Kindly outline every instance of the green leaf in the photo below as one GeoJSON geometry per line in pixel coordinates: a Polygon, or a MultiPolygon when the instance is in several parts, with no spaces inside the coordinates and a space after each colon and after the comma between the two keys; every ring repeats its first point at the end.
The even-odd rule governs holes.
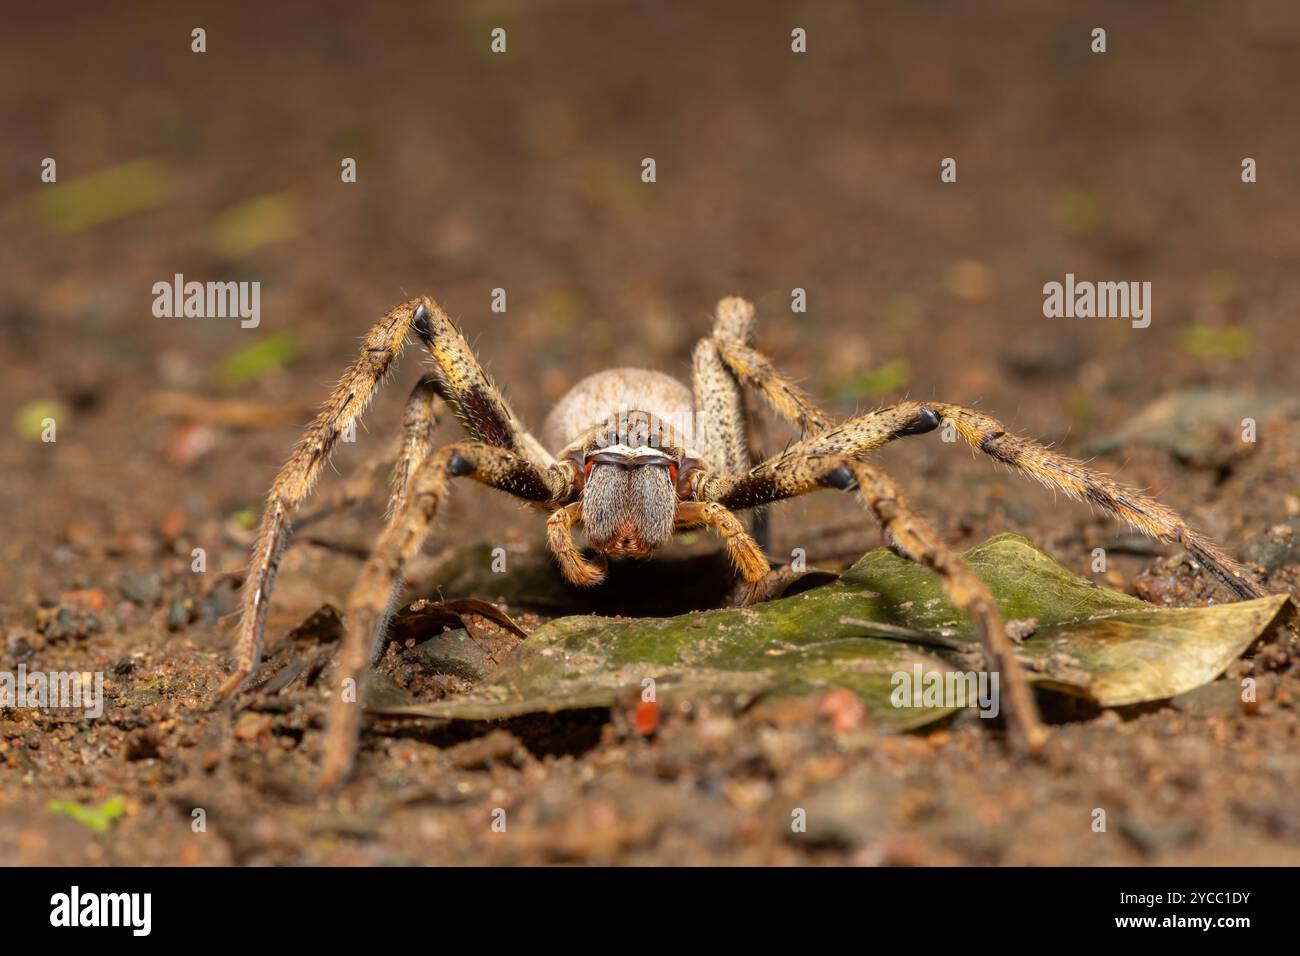
{"type": "Polygon", "coordinates": [[[1063,231],[1076,236],[1086,236],[1096,232],[1106,221],[1106,212],[1098,196],[1090,190],[1083,188],[1075,188],[1061,193],[1056,199],[1055,218],[1057,223],[1063,231]]]}
{"type": "Polygon", "coordinates": [[[244,200],[223,210],[211,225],[211,244],[215,251],[228,258],[235,258],[253,251],[266,244],[291,238],[299,232],[300,228],[298,205],[293,197],[286,193],[259,196],[244,200]]]}
{"type": "Polygon", "coordinates": [[[1249,355],[1253,347],[1253,340],[1249,330],[1238,326],[1218,327],[1203,325],[1195,325],[1184,330],[1181,339],[1184,350],[1194,357],[1207,359],[1224,358],[1237,358],[1249,355]]]}
{"type": "Polygon", "coordinates": [[[876,368],[833,383],[824,390],[827,397],[837,400],[846,400],[858,398],[872,398],[906,389],[911,379],[911,370],[910,363],[902,359],[896,359],[876,368]]]}
{"type": "Polygon", "coordinates": [[[40,440],[45,430],[47,420],[57,421],[64,416],[65,407],[55,399],[39,399],[25,404],[19,408],[14,417],[15,430],[22,439],[40,440]]]}
{"type": "Polygon", "coordinates": [[[220,363],[216,372],[220,382],[228,388],[248,383],[284,366],[298,356],[300,349],[297,341],[290,333],[282,332],[266,337],[227,356],[220,363]]]}
{"type": "MultiPolygon", "coordinates": [[[[715,610],[669,618],[622,619],[582,615],[551,621],[508,654],[491,676],[470,694],[430,704],[386,701],[369,709],[377,713],[482,721],[530,713],[610,706],[641,691],[643,679],[653,679],[659,701],[706,698],[737,709],[763,697],[848,688],[860,697],[878,724],[898,729],[917,727],[952,713],[953,707],[895,707],[891,702],[896,674],[968,672],[983,668],[976,633],[948,600],[935,574],[882,548],[867,554],[835,583],[749,608],[715,610]]],[[[998,536],[964,554],[975,573],[989,585],[1006,620],[1036,622],[1017,653],[1033,681],[1045,688],[1088,698],[1105,707],[1170,698],[1213,680],[1256,639],[1291,611],[1286,594],[1206,608],[1164,609],[1078,578],[1019,536],[998,536]]]]}
{"type": "Polygon", "coordinates": [[[74,233],[159,207],[171,198],[173,191],[173,177],[170,167],[161,160],[141,159],[106,169],[63,183],[47,184],[20,200],[19,206],[30,212],[48,232],[74,233]]]}
{"type": "Polygon", "coordinates": [[[125,814],[125,802],[121,796],[115,796],[108,799],[97,807],[85,807],[73,801],[51,800],[48,805],[48,810],[53,813],[69,816],[97,834],[107,832],[113,822],[125,814]]]}

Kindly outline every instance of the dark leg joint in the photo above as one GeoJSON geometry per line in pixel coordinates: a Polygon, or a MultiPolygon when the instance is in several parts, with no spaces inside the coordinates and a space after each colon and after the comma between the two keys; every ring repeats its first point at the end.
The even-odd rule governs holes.
{"type": "Polygon", "coordinates": [[[461,477],[472,473],[476,468],[475,464],[463,456],[459,452],[455,452],[448,463],[448,474],[454,477],[461,477]]]}
{"type": "Polygon", "coordinates": [[[857,487],[856,478],[851,468],[846,464],[840,464],[828,474],[822,481],[823,485],[841,490],[851,490],[857,487]]]}
{"type": "Polygon", "coordinates": [[[980,450],[987,454],[993,455],[992,444],[1005,435],[1005,432],[996,432],[985,436],[980,442],[980,450]]]}
{"type": "Polygon", "coordinates": [[[914,418],[894,432],[895,437],[903,437],[927,433],[939,427],[940,419],[932,409],[923,406],[917,412],[914,418]]]}
{"type": "Polygon", "coordinates": [[[413,327],[419,336],[427,343],[432,342],[432,329],[430,323],[430,313],[426,304],[422,303],[417,307],[413,317],[413,327]]]}

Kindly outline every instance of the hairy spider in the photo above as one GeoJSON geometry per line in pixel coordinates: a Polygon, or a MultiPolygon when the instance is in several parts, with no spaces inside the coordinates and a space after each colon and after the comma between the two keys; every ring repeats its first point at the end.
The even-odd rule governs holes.
{"type": "MultiPolygon", "coordinates": [[[[1244,599],[1262,594],[1246,570],[1157,501],[1030,440],[1016,437],[983,412],[950,403],[906,401],[836,424],[750,344],[755,309],[741,298],[720,301],[712,333],[693,352],[693,389],[660,372],[623,368],[588,376],[559,401],[545,423],[545,445],[525,430],[441,307],[424,297],[393,308],[370,332],[353,362],[278,474],[260,523],[243,595],[235,668],[218,693],[223,700],[243,688],[258,665],[270,594],[292,513],[307,496],[340,434],[359,417],[413,329],[434,357],[433,371],[417,383],[407,404],[388,522],[349,596],[338,686],[356,688],[372,659],[406,565],[420,548],[453,478],[467,477],[533,503],[547,514],[547,541],[566,579],[578,585],[601,582],[609,557],[648,557],[680,530],[708,527],[719,534],[747,586],[746,598],[759,598],[771,565],[735,512],[827,488],[857,491],[899,551],[937,573],[956,604],[974,619],[990,669],[1000,672],[1008,727],[1014,745],[1036,750],[1046,735],[992,596],[957,554],[910,508],[896,483],[864,459],[870,451],[898,438],[930,432],[946,421],[968,445],[1056,490],[1089,502],[1154,538],[1177,541],[1222,583],[1244,599]],[[743,389],[752,388],[803,435],[778,455],[756,463],[750,447],[743,389]],[[471,437],[433,450],[432,436],[435,398],[445,400],[471,437]],[[585,557],[573,538],[580,525],[596,557],[585,557]]],[[[361,717],[360,694],[334,694],[324,747],[321,784],[340,782],[352,767],[361,717]]]]}

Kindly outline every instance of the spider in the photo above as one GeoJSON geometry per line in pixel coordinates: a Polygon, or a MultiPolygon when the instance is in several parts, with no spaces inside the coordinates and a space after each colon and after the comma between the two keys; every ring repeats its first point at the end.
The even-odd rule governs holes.
{"type": "Polygon", "coordinates": [[[433,355],[433,369],[418,382],[408,399],[387,522],[350,595],[339,662],[339,687],[355,691],[333,695],[318,784],[330,788],[349,775],[362,719],[355,688],[371,663],[406,566],[420,548],[454,478],[469,478],[531,503],[547,514],[547,543],[568,581],[587,587],[601,582],[610,557],[650,557],[681,530],[710,529],[720,536],[743,582],[744,600],[759,599],[772,566],[736,513],[823,489],[856,490],[897,551],[936,572],[953,600],[976,625],[988,668],[1000,673],[1009,738],[1016,749],[1036,751],[1047,736],[992,595],[964,562],[910,506],[895,482],[866,459],[869,452],[895,439],[932,432],[945,422],[972,448],[1076,499],[1086,500],[1151,537],[1178,542],[1223,584],[1244,599],[1263,594],[1246,570],[1159,502],[1007,429],[981,411],[945,402],[904,401],[836,424],[753,346],[754,306],[741,298],[725,298],[717,306],[712,333],[694,348],[692,388],[661,372],[620,367],[583,379],[559,401],[546,420],[542,442],[528,432],[489,379],[460,332],[437,303],[423,296],[398,306],[380,320],[275,479],[258,530],[242,599],[235,668],[217,693],[223,701],[245,687],[258,665],[271,590],[294,510],[306,499],[340,435],[360,416],[413,331],[433,355]],[[803,436],[780,453],[760,461],[751,451],[746,414],[746,388],[759,394],[803,436]],[[470,437],[433,449],[434,404],[439,398],[450,407],[470,437]],[[574,541],[578,526],[595,554],[588,558],[574,541]]]}

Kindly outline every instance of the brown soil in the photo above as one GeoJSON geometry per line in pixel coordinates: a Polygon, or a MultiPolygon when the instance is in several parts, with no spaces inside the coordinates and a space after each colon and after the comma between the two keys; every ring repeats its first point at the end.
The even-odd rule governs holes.
{"type": "MultiPolygon", "coordinates": [[[[456,316],[529,424],[582,374],[624,363],[688,374],[690,349],[720,295],[743,294],[759,304],[761,347],[814,391],[901,359],[906,383],[827,401],[837,415],[906,395],[974,404],[1077,456],[1160,396],[1188,387],[1295,393],[1300,130],[1292,99],[1300,77],[1300,16],[1292,4],[1052,4],[898,4],[554,3],[390,6],[382,9],[225,3],[196,14],[165,6],[126,18],[113,6],[12,11],[0,42],[6,145],[0,200],[0,427],[0,611],[5,669],[104,671],[110,702],[98,721],[0,710],[0,863],[839,863],[1294,864],[1300,861],[1300,687],[1285,634],[1220,681],[1175,703],[1060,722],[1042,762],[1015,759],[980,720],[960,720],[922,735],[889,737],[840,714],[842,699],[765,704],[745,713],[665,712],[653,736],[622,710],[440,729],[393,721],[371,725],[355,779],[336,799],[310,797],[328,678],[226,712],[205,709],[229,665],[235,599],[255,514],[278,465],[372,320],[409,294],[434,294],[456,316]],[[166,165],[170,187],[157,207],[73,232],[50,231],[26,214],[29,195],[145,157],[166,165]],[[1043,318],[1041,286],[1066,275],[1154,282],[1153,324],[1043,318]],[[262,323],[153,317],[151,286],[173,276],[262,282],[262,323]],[[243,251],[229,244],[229,207],[268,194],[288,209],[283,237],[243,251]],[[295,358],[246,383],[222,382],[223,357],[280,333],[297,342],[295,358]],[[120,794],[126,813],[101,835],[48,806],[55,799],[94,805],[120,794]],[[18,409],[58,402],[56,443],[21,436],[18,409]],[[1236,678],[1257,676],[1259,705],[1242,708],[1236,678]],[[1245,345],[1196,346],[1228,329],[1245,330],[1245,345]],[[508,28],[508,54],[488,53],[488,31],[508,28]],[[1089,30],[1106,26],[1110,52],[1089,53],[1089,30]],[[791,27],[808,29],[809,54],[789,52],[791,27]],[[43,157],[57,158],[59,185],[38,182],[43,157]],[[938,182],[944,156],[959,158],[958,183],[938,182]],[[358,183],[340,183],[341,157],[358,159],[358,183]],[[790,314],[791,288],[807,288],[808,313],[790,314]],[[1242,156],[1258,159],[1259,182],[1240,182],[1242,156]],[[208,53],[190,53],[192,27],[207,28],[208,53]],[[253,422],[233,423],[234,402],[256,403],[253,422]],[[488,310],[494,287],[508,289],[508,313],[488,310]],[[639,181],[645,156],[657,159],[657,183],[639,181]],[[807,811],[808,833],[791,833],[794,809],[807,811]],[[191,549],[202,547],[208,570],[191,572],[191,549]]],[[[1095,546],[1116,553],[1104,583],[1170,605],[1224,599],[1173,547],[1141,548],[1107,520],[932,437],[908,439],[878,457],[958,548],[1013,530],[1086,576],[1095,546]]],[[[1098,457],[1096,465],[1156,494],[1235,553],[1300,514],[1300,422],[1272,416],[1249,447],[1226,434],[1214,460],[1193,465],[1157,449],[1130,447],[1098,457]]],[[[326,603],[341,607],[383,515],[377,499],[301,533],[284,561],[268,635],[273,665],[320,646],[293,628],[326,603]]],[[[438,595],[441,559],[474,544],[536,551],[543,535],[535,514],[471,487],[455,496],[410,580],[409,598],[438,595]]],[[[826,495],[775,510],[773,554],[801,547],[825,566],[879,545],[881,536],[847,497],[826,495]]],[[[334,465],[345,476],[390,447],[419,361],[415,348],[334,465]]],[[[428,698],[465,689],[464,681],[424,674],[391,647],[383,665],[393,679],[428,698]]],[[[1294,549],[1269,573],[1269,588],[1298,588],[1294,549]]],[[[499,657],[512,639],[484,628],[479,636],[499,657]]],[[[788,436],[768,421],[769,449],[788,436]]]]}

